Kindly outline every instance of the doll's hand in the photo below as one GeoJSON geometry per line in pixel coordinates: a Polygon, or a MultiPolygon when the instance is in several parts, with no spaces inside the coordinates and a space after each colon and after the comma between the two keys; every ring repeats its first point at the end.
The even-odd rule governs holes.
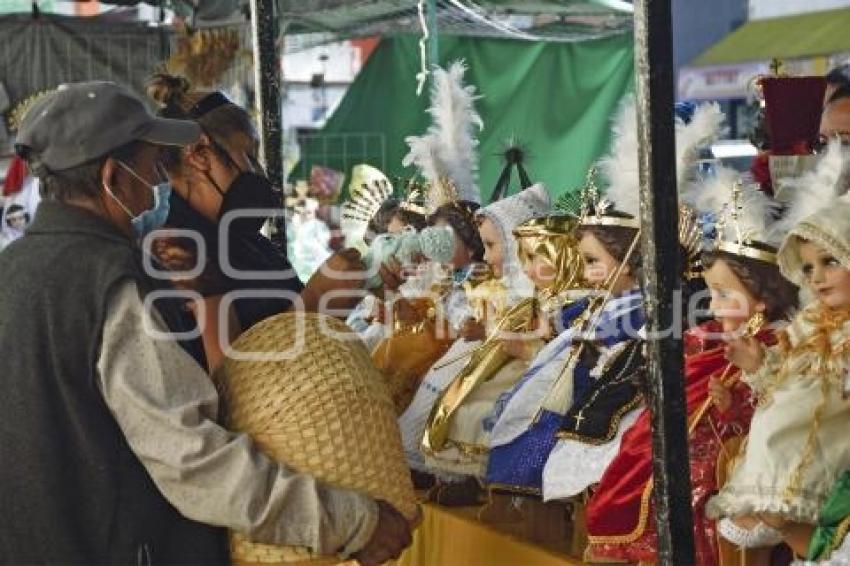
{"type": "Polygon", "coordinates": [[[407,299],[399,298],[394,305],[394,311],[395,321],[407,324],[413,324],[419,322],[420,318],[416,310],[407,299]]]}
{"type": "Polygon", "coordinates": [[[745,372],[752,373],[756,371],[762,364],[765,355],[763,347],[755,338],[745,337],[731,340],[726,344],[725,353],[726,359],[745,372]]]}
{"type": "Polygon", "coordinates": [[[467,342],[472,341],[482,340],[486,337],[486,333],[484,325],[474,319],[469,318],[461,325],[459,333],[460,337],[467,341],[467,342]]]}
{"type": "Polygon", "coordinates": [[[731,408],[732,402],[732,396],[730,391],[725,387],[720,379],[712,378],[709,381],[708,388],[709,396],[714,404],[721,413],[725,413],[731,408]]]}
{"type": "Polygon", "coordinates": [[[385,321],[385,304],[380,300],[376,298],[372,298],[370,311],[365,315],[364,319],[369,323],[376,322],[383,324],[385,321]]]}
{"type": "Polygon", "coordinates": [[[515,359],[531,362],[538,353],[542,345],[540,340],[532,339],[518,339],[509,338],[501,340],[502,348],[515,359]]]}
{"type": "Polygon", "coordinates": [[[549,341],[553,338],[555,334],[555,330],[551,321],[548,317],[541,317],[536,326],[538,332],[540,337],[545,341],[549,341]]]}

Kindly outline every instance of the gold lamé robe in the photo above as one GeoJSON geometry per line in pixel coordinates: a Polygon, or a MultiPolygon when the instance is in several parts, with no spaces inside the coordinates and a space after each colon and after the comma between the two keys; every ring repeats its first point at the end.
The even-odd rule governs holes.
{"type": "Polygon", "coordinates": [[[437,316],[437,309],[432,298],[419,298],[405,299],[415,312],[418,322],[408,323],[397,322],[392,336],[381,341],[372,353],[372,359],[375,367],[381,371],[387,381],[397,413],[401,415],[409,405],[420,384],[421,380],[431,366],[447,352],[453,341],[448,323],[437,316]]]}
{"type": "MultiPolygon", "coordinates": [[[[443,450],[453,446],[473,460],[479,460],[478,456],[486,455],[487,447],[479,444],[475,438],[451,438],[453,422],[461,406],[470,401],[477,392],[487,394],[481,390],[483,385],[494,380],[499,382],[498,387],[489,392],[492,399],[490,410],[501,392],[512,386],[525,372],[528,363],[515,359],[504,350],[500,339],[503,333],[520,333],[532,331],[535,312],[535,301],[529,297],[512,308],[504,315],[488,338],[471,356],[465,366],[443,393],[432,410],[422,443],[422,448],[427,457],[433,457],[443,450]]],[[[477,466],[473,461],[468,469],[462,466],[449,471],[474,473],[477,466]]],[[[473,428],[464,426],[465,431],[473,428]]],[[[479,415],[483,419],[486,415],[479,415]]]]}

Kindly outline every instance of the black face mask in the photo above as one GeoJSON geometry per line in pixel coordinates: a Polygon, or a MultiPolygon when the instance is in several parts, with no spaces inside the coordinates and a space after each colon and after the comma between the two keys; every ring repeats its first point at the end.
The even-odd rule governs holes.
{"type": "MultiPolygon", "coordinates": [[[[251,172],[241,172],[230,186],[228,190],[222,194],[223,201],[218,216],[220,222],[229,211],[241,211],[249,209],[278,209],[271,183],[264,176],[251,172]]],[[[230,229],[240,234],[257,233],[265,222],[265,217],[239,217],[231,222],[230,229]]]]}

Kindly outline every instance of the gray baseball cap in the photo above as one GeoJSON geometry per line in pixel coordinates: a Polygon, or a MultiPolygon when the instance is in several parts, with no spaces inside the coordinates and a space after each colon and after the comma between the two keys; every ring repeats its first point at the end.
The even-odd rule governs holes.
{"type": "Polygon", "coordinates": [[[37,101],[24,117],[17,133],[15,147],[17,153],[26,159],[32,171],[37,175],[69,169],[99,158],[133,141],[143,141],[158,145],[184,146],[198,141],[201,134],[200,126],[192,121],[159,118],[152,115],[138,97],[125,88],[111,82],[98,81],[62,85],[55,91],[37,101]]]}

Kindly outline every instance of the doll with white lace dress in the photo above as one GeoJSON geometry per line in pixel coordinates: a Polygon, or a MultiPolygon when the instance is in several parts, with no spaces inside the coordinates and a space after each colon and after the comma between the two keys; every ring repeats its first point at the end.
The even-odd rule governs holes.
{"type": "Polygon", "coordinates": [[[817,172],[803,177],[795,188],[795,199],[789,208],[788,225],[793,225],[777,255],[783,277],[806,288],[814,298],[780,334],[777,346],[768,349],[749,338],[730,343],[727,358],[744,371],[744,379],[758,397],[746,449],[726,486],[708,504],[708,515],[723,518],[718,525],[721,536],[742,547],[770,546],[784,540],[799,555],[804,556],[821,508],[835,482],[850,465],[850,402],[847,396],[850,372],[850,197],[837,195],[845,169],[843,152],[837,142],[832,142],[817,172]]]}

